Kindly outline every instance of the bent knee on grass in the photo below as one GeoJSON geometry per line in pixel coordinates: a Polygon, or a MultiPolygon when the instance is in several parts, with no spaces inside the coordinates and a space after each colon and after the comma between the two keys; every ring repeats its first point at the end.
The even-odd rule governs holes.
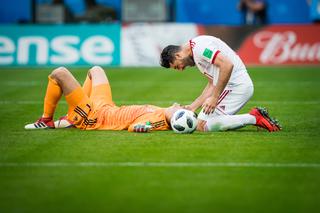
{"type": "Polygon", "coordinates": [[[54,79],[61,88],[64,94],[67,95],[77,88],[78,87],[80,87],[80,85],[69,70],[64,67],[60,67],[56,69],[51,72],[50,76],[53,80],[54,79]]]}
{"type": "Polygon", "coordinates": [[[89,71],[93,86],[96,86],[102,84],[109,84],[109,82],[104,70],[103,69],[103,68],[99,66],[96,66],[92,67],[89,71]]]}
{"type": "Polygon", "coordinates": [[[72,75],[68,69],[64,67],[59,67],[55,69],[51,72],[50,77],[58,82],[62,81],[68,77],[70,75],[72,75]]]}

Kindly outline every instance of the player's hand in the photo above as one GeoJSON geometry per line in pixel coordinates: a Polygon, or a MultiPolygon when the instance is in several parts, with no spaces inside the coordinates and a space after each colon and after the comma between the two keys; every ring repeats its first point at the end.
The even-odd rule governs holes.
{"type": "Polygon", "coordinates": [[[199,108],[196,106],[192,106],[192,104],[188,105],[182,106],[184,109],[189,110],[193,112],[194,112],[199,108]]]}
{"type": "Polygon", "coordinates": [[[193,111],[193,108],[192,110],[191,105],[185,105],[181,107],[184,107],[182,108],[188,110],[193,111]]]}
{"type": "Polygon", "coordinates": [[[204,101],[204,102],[202,106],[203,107],[203,111],[205,114],[209,114],[213,112],[215,110],[217,103],[218,99],[214,97],[210,97],[208,98],[204,101]]]}
{"type": "Polygon", "coordinates": [[[148,122],[145,124],[137,124],[133,127],[133,131],[139,133],[146,133],[151,131],[152,129],[152,125],[148,122]]]}

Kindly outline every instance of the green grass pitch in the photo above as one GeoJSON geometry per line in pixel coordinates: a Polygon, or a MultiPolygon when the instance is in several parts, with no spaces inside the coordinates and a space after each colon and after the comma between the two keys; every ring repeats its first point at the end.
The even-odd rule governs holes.
{"type": "MultiPolygon", "coordinates": [[[[0,205],[0,212],[113,212],[130,213],[134,212],[171,213],[184,212],[188,213],[227,212],[317,212],[320,208],[320,97],[319,93],[320,77],[319,67],[275,67],[273,68],[248,68],[249,72],[254,82],[255,92],[253,98],[239,113],[248,112],[252,106],[264,106],[268,108],[271,115],[277,117],[283,125],[283,131],[271,134],[257,129],[251,126],[236,131],[213,133],[196,133],[189,135],[178,135],[170,131],[145,134],[131,133],[124,131],[82,131],[74,129],[34,131],[27,131],[22,128],[26,123],[34,121],[41,115],[43,98],[50,69],[39,69],[1,68],[0,73],[0,205]]],[[[113,92],[113,98],[118,105],[129,104],[152,104],[165,107],[175,102],[187,104],[199,95],[206,82],[196,69],[189,69],[182,73],[158,68],[107,68],[113,92]]],[[[70,68],[82,83],[86,74],[86,69],[70,68]]],[[[67,106],[64,98],[57,109],[56,118],[64,114],[67,106]]]]}

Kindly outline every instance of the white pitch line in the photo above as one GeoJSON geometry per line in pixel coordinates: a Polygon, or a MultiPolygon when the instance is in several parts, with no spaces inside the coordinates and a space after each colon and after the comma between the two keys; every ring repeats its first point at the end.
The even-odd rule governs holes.
{"type": "Polygon", "coordinates": [[[320,168],[320,163],[256,163],[250,162],[246,163],[230,162],[81,162],[77,163],[59,162],[44,162],[40,163],[32,162],[21,163],[7,162],[0,163],[0,167],[55,167],[59,168],[68,167],[96,167],[100,168],[117,167],[163,167],[186,168],[194,167],[211,168],[219,168],[223,167],[234,168],[316,168],[320,168]]]}

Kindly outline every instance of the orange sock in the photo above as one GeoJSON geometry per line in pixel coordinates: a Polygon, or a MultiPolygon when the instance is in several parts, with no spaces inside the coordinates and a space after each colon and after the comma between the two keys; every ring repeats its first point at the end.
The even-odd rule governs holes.
{"type": "Polygon", "coordinates": [[[54,79],[53,79],[49,76],[48,78],[48,82],[46,94],[44,100],[44,110],[43,117],[53,117],[57,104],[62,94],[62,91],[60,87],[54,79]]]}

